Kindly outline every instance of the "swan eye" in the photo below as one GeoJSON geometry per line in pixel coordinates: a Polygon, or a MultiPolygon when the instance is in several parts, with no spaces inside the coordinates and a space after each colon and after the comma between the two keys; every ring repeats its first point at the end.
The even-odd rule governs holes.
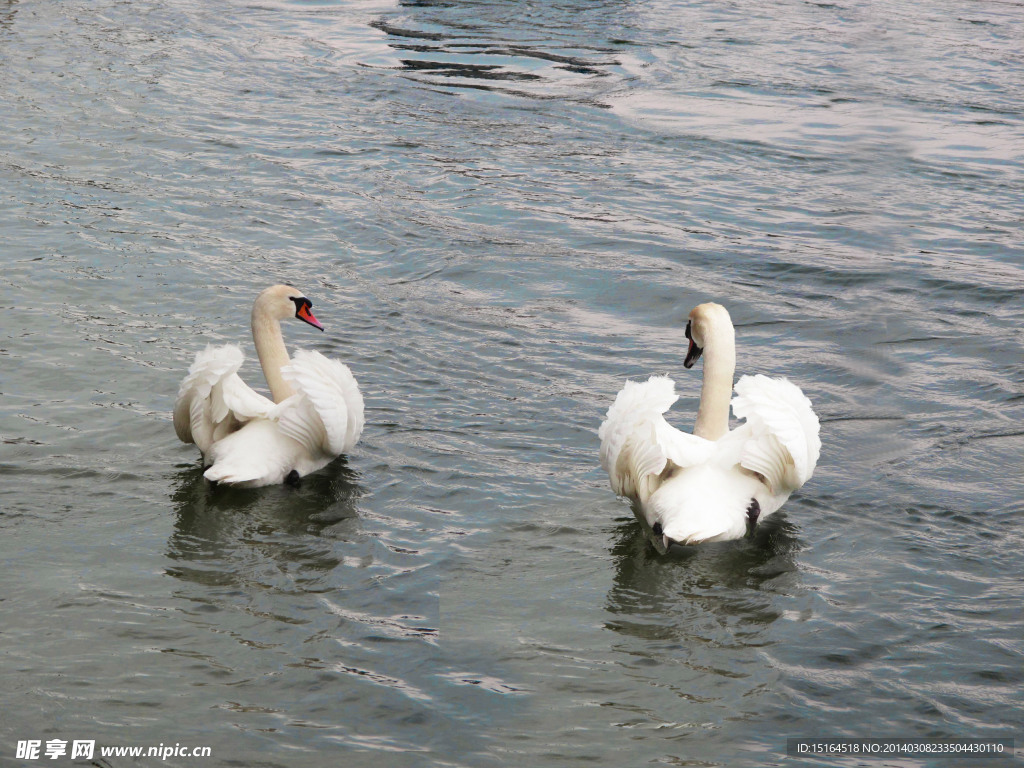
{"type": "Polygon", "coordinates": [[[685,330],[685,336],[688,340],[692,341],[691,328],[691,322],[693,321],[688,321],[685,330]]]}

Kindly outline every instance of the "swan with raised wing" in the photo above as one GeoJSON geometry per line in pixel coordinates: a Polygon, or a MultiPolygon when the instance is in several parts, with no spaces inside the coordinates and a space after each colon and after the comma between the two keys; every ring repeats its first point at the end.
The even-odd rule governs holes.
{"type": "Polygon", "coordinates": [[[683,364],[688,369],[704,354],[703,383],[693,435],[669,426],[663,415],[677,399],[674,382],[666,376],[655,376],[644,382],[626,381],[599,430],[601,463],[615,492],[632,500],[635,512],[661,553],[673,545],[741,538],[779,507],[810,478],[820,455],[819,422],[807,397],[790,381],[761,375],[740,377],[731,406],[736,417],[746,420],[735,429],[729,430],[729,408],[735,369],[735,333],[728,311],[719,304],[707,303],[692,309],[685,331],[690,344],[683,364]]]}
{"type": "Polygon", "coordinates": [[[184,443],[195,443],[204,456],[205,477],[212,482],[248,487],[297,482],[299,478],[321,468],[356,444],[363,428],[363,400],[354,377],[346,365],[314,351],[299,351],[290,359],[281,333],[281,320],[295,317],[323,331],[323,327],[311,312],[312,302],[293,286],[275,285],[259,293],[251,312],[251,327],[257,353],[273,399],[263,396],[247,386],[237,374],[245,358],[237,345],[211,346],[198,353],[180,387],[173,414],[175,432],[184,443]]]}

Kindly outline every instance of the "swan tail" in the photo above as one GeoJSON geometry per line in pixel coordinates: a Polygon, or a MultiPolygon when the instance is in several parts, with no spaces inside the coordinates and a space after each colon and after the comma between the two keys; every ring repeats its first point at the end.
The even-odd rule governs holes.
{"type": "Polygon", "coordinates": [[[216,442],[209,454],[212,464],[203,474],[206,479],[213,482],[245,487],[253,487],[281,483],[292,469],[296,469],[302,460],[302,449],[293,441],[282,434],[277,423],[271,420],[256,420],[250,422],[237,431],[216,442]]]}
{"type": "Polygon", "coordinates": [[[775,379],[762,375],[742,377],[735,386],[736,395],[732,402],[733,411],[738,418],[745,419],[746,423],[742,429],[746,436],[740,459],[741,466],[763,476],[773,494],[787,494],[803,485],[812,475],[820,454],[819,421],[812,408],[810,401],[797,386],[784,379],[775,379]]]}
{"type": "Polygon", "coordinates": [[[204,471],[204,478],[211,482],[242,487],[255,486],[269,484],[260,482],[262,475],[249,467],[234,467],[217,464],[204,471]]]}
{"type": "Polygon", "coordinates": [[[728,468],[711,462],[674,476],[659,488],[645,510],[650,526],[656,521],[661,523],[663,535],[669,540],[685,544],[741,538],[747,531],[747,508],[763,487],[758,479],[735,468],[728,468]]]}

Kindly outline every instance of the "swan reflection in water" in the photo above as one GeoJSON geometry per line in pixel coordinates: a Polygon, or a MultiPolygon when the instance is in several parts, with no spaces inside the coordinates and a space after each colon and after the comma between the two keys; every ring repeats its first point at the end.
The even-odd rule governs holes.
{"type": "Polygon", "coordinates": [[[168,544],[168,557],[177,564],[166,569],[168,574],[185,580],[221,584],[252,581],[256,570],[268,575],[265,565],[274,565],[273,571],[289,572],[287,581],[312,586],[343,561],[336,544],[358,540],[364,536],[358,515],[358,501],[363,492],[358,483],[358,476],[341,457],[323,470],[304,478],[298,487],[284,485],[253,489],[213,486],[203,477],[203,469],[196,464],[177,472],[173,496],[177,517],[168,544]]]}
{"type": "Polygon", "coordinates": [[[802,546],[785,514],[767,519],[749,538],[671,548],[666,556],[656,553],[636,519],[620,519],[612,531],[613,586],[607,591],[605,628],[610,634],[611,655],[635,684],[606,702],[614,722],[632,728],[652,729],[666,738],[666,750],[686,742],[688,757],[693,758],[692,744],[698,744],[709,754],[720,754],[725,745],[715,743],[721,734],[733,733],[727,723],[762,718],[779,696],[782,673],[774,660],[777,646],[784,645],[792,634],[806,632],[806,626],[793,621],[792,604],[810,599],[801,584],[796,558],[802,546]]]}
{"type": "Polygon", "coordinates": [[[658,554],[642,531],[640,523],[634,519],[624,520],[614,529],[611,553],[615,564],[614,583],[607,596],[606,610],[614,617],[606,622],[607,629],[635,638],[673,640],[693,650],[702,643],[751,644],[766,642],[765,629],[783,615],[776,594],[800,590],[796,555],[802,547],[794,526],[784,515],[769,518],[748,538],[688,547],[672,546],[667,556],[658,554]],[[718,627],[709,635],[704,634],[705,628],[718,627]]]}

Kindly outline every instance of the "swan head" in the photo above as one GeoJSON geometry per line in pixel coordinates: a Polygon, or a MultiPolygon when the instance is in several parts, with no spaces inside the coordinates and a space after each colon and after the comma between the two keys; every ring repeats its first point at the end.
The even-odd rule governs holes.
{"type": "Polygon", "coordinates": [[[691,310],[685,332],[686,337],[689,341],[689,347],[683,364],[685,368],[690,369],[695,364],[712,338],[727,332],[732,332],[732,324],[730,315],[724,307],[716,303],[704,303],[691,310]]]}
{"type": "Polygon", "coordinates": [[[302,292],[293,286],[283,285],[275,285],[266,289],[259,294],[254,305],[253,314],[261,314],[279,321],[294,317],[323,331],[323,326],[311,312],[312,303],[302,292]]]}

